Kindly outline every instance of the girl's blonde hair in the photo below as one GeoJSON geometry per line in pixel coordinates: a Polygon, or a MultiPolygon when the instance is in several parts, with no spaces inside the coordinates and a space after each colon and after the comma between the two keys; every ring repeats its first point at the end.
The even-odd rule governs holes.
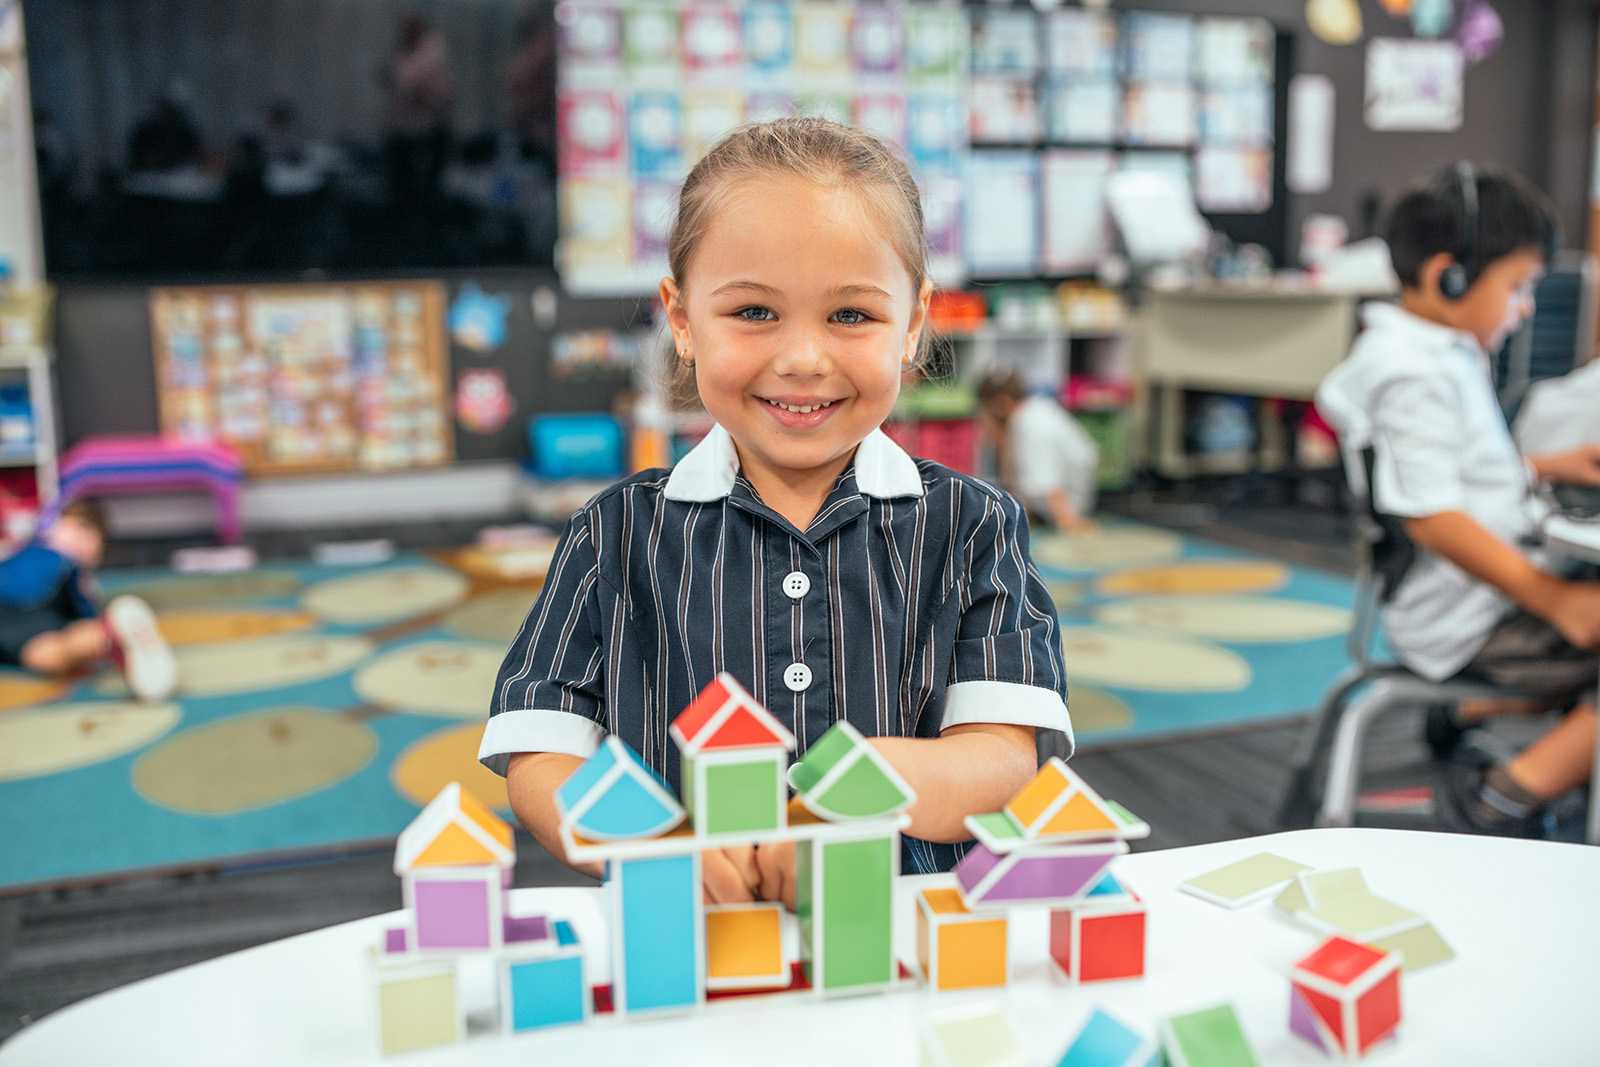
{"type": "MultiPolygon", "coordinates": [[[[690,262],[718,207],[739,181],[759,176],[794,175],[825,185],[848,185],[862,197],[882,220],[891,243],[911,278],[913,298],[917,297],[927,277],[927,252],[921,196],[907,166],[884,142],[864,131],[817,117],[793,117],[740,127],[721,140],[692,168],[683,185],[668,247],[669,268],[681,292],[685,285],[690,262]]],[[[694,397],[693,365],[679,360],[669,344],[672,396],[686,399],[694,397]]],[[[930,345],[930,333],[924,327],[915,363],[922,366],[930,345]]]]}

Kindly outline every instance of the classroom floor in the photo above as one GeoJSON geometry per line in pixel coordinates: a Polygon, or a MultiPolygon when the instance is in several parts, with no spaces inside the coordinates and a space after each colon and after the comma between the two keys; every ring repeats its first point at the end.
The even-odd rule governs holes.
{"type": "MultiPolygon", "coordinates": [[[[177,877],[145,878],[92,887],[0,898],[0,1040],[61,1006],[130,982],[243,948],[401,906],[399,884],[391,872],[392,852],[386,848],[297,863],[205,871],[177,877]]],[[[1139,812],[1155,829],[1141,848],[1168,848],[1271,832],[1301,723],[1281,721],[1208,736],[1144,741],[1079,754],[1073,765],[1102,791],[1139,812]]],[[[1348,536],[1339,515],[1292,501],[1247,498],[1218,505],[1187,494],[1113,498],[1105,510],[1294,563],[1349,574],[1348,536]]],[[[1415,722],[1383,722],[1370,744],[1369,784],[1426,780],[1430,773],[1415,722]]],[[[521,834],[515,884],[586,884],[584,879],[559,865],[521,834]]],[[[414,550],[461,543],[476,525],[443,523],[380,533],[414,550]]],[[[145,542],[118,546],[113,562],[124,566],[161,563],[178,543],[145,542]]],[[[300,557],[308,547],[305,534],[287,534],[257,543],[264,559],[300,557]]],[[[1394,816],[1391,825],[1433,826],[1427,815],[1394,816]]],[[[353,530],[338,534],[353,539],[380,532],[353,530]]]]}

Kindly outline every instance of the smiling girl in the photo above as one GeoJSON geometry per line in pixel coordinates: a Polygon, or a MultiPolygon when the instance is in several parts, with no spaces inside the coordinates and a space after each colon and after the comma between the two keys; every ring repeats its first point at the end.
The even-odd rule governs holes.
{"type": "MultiPolygon", "coordinates": [[[[846,718],[877,746],[918,793],[901,859],[905,872],[948,870],[963,853],[965,815],[997,809],[1036,771],[1035,731],[1070,731],[1055,607],[1028,556],[1026,518],[1015,499],[983,482],[906,454],[879,429],[896,402],[902,373],[922,354],[929,294],[920,194],[904,164],[876,138],[836,123],[804,117],[741,128],[711,150],[684,182],[661,294],[681,376],[691,376],[716,428],[671,470],[645,471],[603,492],[570,520],[543,591],[509,650],[496,685],[479,758],[506,778],[514,812],[545,847],[562,857],[553,793],[609,733],[617,733],[676,788],[680,761],[667,733],[670,721],[720,671],[727,670],[795,734],[799,755],[836,721],[846,718]]],[[[791,898],[792,854],[780,845],[709,852],[703,865],[706,895],[715,902],[791,898]]]]}

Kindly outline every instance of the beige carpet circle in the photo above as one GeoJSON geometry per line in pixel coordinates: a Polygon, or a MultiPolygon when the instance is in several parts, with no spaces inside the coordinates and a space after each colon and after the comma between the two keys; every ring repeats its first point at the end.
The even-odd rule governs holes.
{"type": "Polygon", "coordinates": [[[1289,643],[1345,634],[1349,628],[1352,614],[1346,609],[1303,601],[1242,597],[1180,597],[1156,596],[1106,604],[1094,610],[1097,621],[1111,625],[1148,628],[1240,643],[1289,643]]]}
{"type": "MultiPolygon", "coordinates": [[[[142,747],[171,730],[181,718],[177,705],[113,701],[76,703],[23,710],[0,717],[0,781],[8,781],[73,770],[107,761],[142,747]]],[[[36,817],[49,819],[62,813],[39,811],[36,817]]]]}
{"type": "Polygon", "coordinates": [[[431,641],[406,646],[383,654],[358,672],[353,683],[362,700],[394,711],[472,718],[486,717],[493,687],[505,650],[498,647],[465,642],[431,641]]]}
{"type": "Polygon", "coordinates": [[[467,792],[492,808],[509,809],[509,803],[505,780],[487,769],[476,759],[484,728],[478,722],[443,729],[419,740],[402,752],[391,769],[391,778],[398,792],[419,806],[425,806],[443,788],[451,782],[459,782],[467,792]]]}
{"type": "Polygon", "coordinates": [[[1182,550],[1182,537],[1176,534],[1154,528],[1109,526],[1077,535],[1044,534],[1031,541],[1032,557],[1038,565],[1064,570],[1084,572],[1099,572],[1122,567],[1153,564],[1178,558],[1182,550]]]}
{"type": "Polygon", "coordinates": [[[1218,595],[1266,592],[1281,588],[1289,580],[1289,570],[1285,565],[1263,561],[1195,561],[1164,566],[1122,571],[1099,579],[1096,590],[1103,596],[1173,595],[1218,595]]]}
{"type": "Polygon", "coordinates": [[[1069,681],[1069,712],[1075,736],[1080,738],[1089,733],[1125,728],[1133,724],[1134,715],[1130,707],[1117,696],[1099,688],[1078,684],[1074,681],[1069,681]]]}
{"type": "Polygon", "coordinates": [[[538,594],[538,590],[517,587],[502,589],[479,595],[453,609],[444,620],[444,627],[460,637],[508,647],[520,628],[538,594]]]}
{"type": "Polygon", "coordinates": [[[0,712],[49,702],[58,698],[70,690],[71,683],[59,680],[44,678],[24,673],[0,671],[0,712]]]}
{"type": "Polygon", "coordinates": [[[1223,692],[1244,689],[1253,677],[1248,663],[1239,655],[1219,645],[1190,638],[1096,626],[1063,628],[1062,644],[1068,675],[1079,681],[1139,690],[1170,692],[1197,691],[1223,692]]]}
{"type": "Polygon", "coordinates": [[[248,571],[235,574],[180,576],[150,582],[115,591],[140,597],[158,611],[185,608],[239,604],[270,598],[293,596],[301,587],[301,580],[291,573],[271,571],[248,571]]]}
{"type": "Polygon", "coordinates": [[[290,611],[232,611],[195,609],[163,612],[158,616],[158,627],[165,640],[172,646],[179,646],[253,639],[307,630],[317,626],[317,620],[307,613],[290,611]]]}
{"type": "Polygon", "coordinates": [[[369,764],[378,749],[378,738],[369,726],[317,708],[287,706],[242,715],[182,731],[139,757],[132,770],[133,787],[149,802],[182,813],[200,815],[229,815],[292,800],[344,781],[369,764]]]}
{"type": "Polygon", "coordinates": [[[300,600],[303,607],[325,621],[345,625],[383,624],[442,610],[458,602],[468,589],[468,582],[461,574],[438,567],[418,565],[386,568],[322,582],[307,589],[300,600]]]}
{"type": "Polygon", "coordinates": [[[246,641],[188,646],[176,649],[181,694],[192,696],[210,696],[276,688],[314,681],[347,671],[373,651],[372,643],[358,636],[314,634],[273,636],[246,641]]]}
{"type": "Polygon", "coordinates": [[[1057,580],[1047,580],[1046,585],[1058,612],[1064,612],[1081,604],[1087,596],[1088,590],[1084,582],[1057,580]]]}

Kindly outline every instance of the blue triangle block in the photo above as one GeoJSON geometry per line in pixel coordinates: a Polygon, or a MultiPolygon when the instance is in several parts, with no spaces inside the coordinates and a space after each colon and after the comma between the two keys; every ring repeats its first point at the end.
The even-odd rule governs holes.
{"type": "Polygon", "coordinates": [[[682,809],[663,803],[662,799],[651,792],[633,775],[624,775],[616,780],[574,824],[584,836],[612,839],[653,835],[678,822],[682,816],[682,809]]]}
{"type": "Polygon", "coordinates": [[[577,807],[586,795],[615,764],[619,745],[612,745],[609,739],[568,778],[557,791],[557,803],[562,812],[570,811],[577,807]]]}

